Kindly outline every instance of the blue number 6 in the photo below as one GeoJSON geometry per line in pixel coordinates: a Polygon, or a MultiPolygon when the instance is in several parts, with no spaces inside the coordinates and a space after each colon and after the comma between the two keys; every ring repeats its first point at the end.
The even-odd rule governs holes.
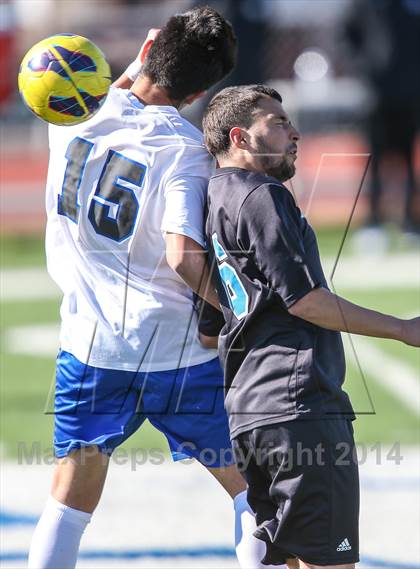
{"type": "Polygon", "coordinates": [[[249,310],[249,297],[235,269],[225,261],[227,254],[218,240],[217,233],[213,233],[212,238],[212,242],[216,257],[220,264],[218,264],[218,268],[224,288],[227,294],[230,306],[237,319],[240,320],[248,314],[249,310]]]}

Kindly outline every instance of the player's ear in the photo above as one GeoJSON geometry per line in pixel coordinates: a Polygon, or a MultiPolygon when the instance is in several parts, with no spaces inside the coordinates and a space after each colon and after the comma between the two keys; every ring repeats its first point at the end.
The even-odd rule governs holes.
{"type": "Polygon", "coordinates": [[[141,64],[143,64],[149,51],[151,46],[161,30],[155,28],[151,28],[148,32],[146,39],[142,45],[139,54],[138,58],[139,57],[141,64]]]}
{"type": "Polygon", "coordinates": [[[191,104],[196,100],[197,100],[205,95],[206,95],[206,91],[202,91],[195,93],[188,96],[184,99],[184,104],[190,105],[191,104]]]}
{"type": "Polygon", "coordinates": [[[244,130],[239,127],[234,127],[230,130],[229,137],[232,145],[238,148],[238,149],[245,150],[248,146],[247,134],[244,130]]]}

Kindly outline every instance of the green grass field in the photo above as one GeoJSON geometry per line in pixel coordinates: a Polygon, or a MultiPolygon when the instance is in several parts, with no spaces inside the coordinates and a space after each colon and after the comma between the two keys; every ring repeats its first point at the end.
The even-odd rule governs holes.
{"type": "MultiPolygon", "coordinates": [[[[47,411],[52,408],[49,396],[54,384],[54,358],[41,355],[28,355],[7,351],[7,333],[14,327],[35,324],[49,324],[58,322],[59,298],[36,300],[5,301],[1,303],[0,325],[1,336],[0,433],[2,445],[6,456],[16,456],[19,442],[25,442],[28,447],[34,442],[40,442],[44,449],[52,447],[52,433],[53,415],[47,411]]],[[[382,442],[388,444],[396,442],[414,444],[419,443],[418,417],[413,410],[399,401],[391,391],[381,385],[377,378],[367,375],[365,383],[351,354],[349,354],[346,388],[352,399],[355,409],[359,414],[355,427],[358,442],[370,443],[382,442]]],[[[414,287],[372,290],[359,288],[355,290],[336,291],[350,300],[372,308],[403,316],[420,312],[420,299],[418,289],[414,287]]],[[[3,238],[1,244],[1,263],[3,269],[27,267],[45,268],[42,238],[14,238],[3,238]]],[[[383,340],[372,340],[375,346],[397,361],[405,362],[418,378],[420,369],[419,351],[394,342],[383,340]]],[[[149,424],[145,424],[140,431],[126,443],[126,447],[167,448],[166,442],[149,424]]],[[[343,232],[342,228],[321,232],[319,236],[321,252],[325,255],[332,255],[336,253],[343,232]]]]}

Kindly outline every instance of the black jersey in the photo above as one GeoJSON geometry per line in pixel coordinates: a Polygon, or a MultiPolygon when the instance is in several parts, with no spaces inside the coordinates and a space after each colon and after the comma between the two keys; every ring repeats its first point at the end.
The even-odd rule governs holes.
{"type": "Polygon", "coordinates": [[[225,372],[225,394],[232,438],[256,426],[283,421],[301,419],[354,417],[349,399],[342,389],[345,372],[344,352],[340,333],[316,326],[288,313],[288,308],[314,288],[327,285],[321,266],[315,234],[297,206],[290,192],[277,179],[239,168],[220,168],[210,180],[208,196],[208,214],[206,226],[210,257],[217,268],[217,286],[226,323],[221,332],[219,344],[219,353],[225,372]]]}

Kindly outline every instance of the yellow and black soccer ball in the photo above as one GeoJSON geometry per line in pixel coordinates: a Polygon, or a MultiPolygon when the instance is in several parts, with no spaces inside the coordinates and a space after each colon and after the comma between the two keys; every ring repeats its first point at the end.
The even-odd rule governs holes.
{"type": "Polygon", "coordinates": [[[74,125],[82,122],[90,118],[98,111],[105,100],[111,83],[111,73],[110,68],[101,50],[94,44],[84,37],[72,34],[59,34],[47,38],[39,42],[28,51],[21,63],[18,79],[19,91],[28,108],[39,117],[50,123],[61,125],[74,125]]]}

